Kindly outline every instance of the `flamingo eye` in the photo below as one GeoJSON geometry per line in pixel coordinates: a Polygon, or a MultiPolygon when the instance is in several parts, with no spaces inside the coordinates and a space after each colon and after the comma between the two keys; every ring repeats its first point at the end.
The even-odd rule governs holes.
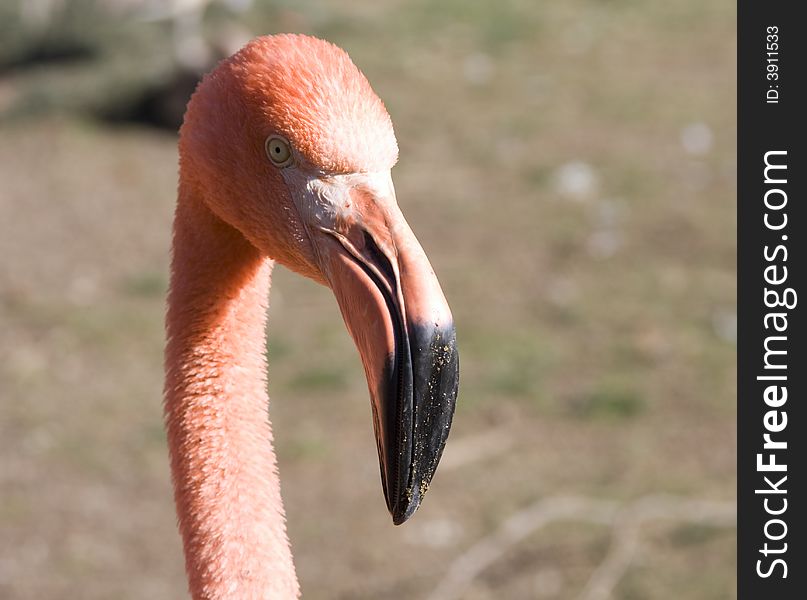
{"type": "Polygon", "coordinates": [[[274,135],[267,138],[265,145],[266,152],[271,161],[277,166],[287,166],[291,161],[292,156],[290,147],[287,141],[280,137],[274,135]]]}

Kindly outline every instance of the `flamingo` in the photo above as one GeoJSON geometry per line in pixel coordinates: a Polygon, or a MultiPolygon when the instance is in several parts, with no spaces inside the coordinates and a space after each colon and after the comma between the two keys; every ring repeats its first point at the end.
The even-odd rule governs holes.
{"type": "Polygon", "coordinates": [[[204,77],[188,104],[179,139],[180,167],[166,323],[165,417],[176,508],[192,598],[283,599],[300,596],[288,538],[267,408],[265,331],[270,275],[275,262],[331,288],[362,361],[368,385],[384,496],[394,524],[404,523],[418,508],[435,472],[451,426],[458,386],[458,356],[453,318],[432,267],[397,205],[390,172],[399,154],[389,114],[364,76],[341,48],[312,37],[285,34],[256,38],[204,77]]]}

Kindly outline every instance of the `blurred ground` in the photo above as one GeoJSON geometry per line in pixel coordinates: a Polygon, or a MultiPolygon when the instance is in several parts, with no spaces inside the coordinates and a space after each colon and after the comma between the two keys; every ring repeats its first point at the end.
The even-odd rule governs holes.
{"type": "MultiPolygon", "coordinates": [[[[400,204],[434,264],[456,318],[463,367],[459,405],[446,457],[423,506],[411,523],[394,529],[383,506],[364,375],[330,292],[281,269],[276,270],[271,298],[269,344],[271,407],[291,536],[305,598],[428,598],[463,553],[534,502],[570,495],[624,506],[649,494],[732,504],[735,492],[735,5],[731,2],[568,1],[562,2],[355,2],[279,2],[238,13],[211,6],[204,22],[261,33],[293,29],[322,36],[346,48],[387,104],[396,127],[402,155],[394,174],[400,204]]],[[[161,417],[162,325],[170,225],[176,182],[175,134],[108,117],[100,107],[124,104],[110,97],[99,67],[75,57],[59,64],[22,60],[26,41],[3,34],[6,67],[0,78],[0,291],[0,598],[11,600],[58,598],[181,598],[185,592],[180,543],[176,532],[161,417]]],[[[732,526],[663,517],[644,522],[612,597],[715,599],[735,597],[735,532],[732,526]]],[[[461,590],[461,598],[577,598],[613,550],[609,525],[567,517],[510,543],[461,590]]],[[[141,28],[161,44],[139,42],[159,56],[170,51],[165,23],[126,23],[132,37],[141,28]]],[[[104,24],[108,48],[125,39],[104,24]]],[[[4,1],[4,16],[17,6],[4,1]]]]}

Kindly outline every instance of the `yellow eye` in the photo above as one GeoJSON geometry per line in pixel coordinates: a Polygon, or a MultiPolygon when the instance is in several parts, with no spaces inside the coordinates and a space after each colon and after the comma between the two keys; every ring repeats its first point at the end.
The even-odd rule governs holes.
{"type": "Polygon", "coordinates": [[[284,166],[290,163],[292,157],[290,147],[287,141],[280,137],[274,135],[267,138],[265,145],[266,152],[271,161],[278,166],[284,166]]]}

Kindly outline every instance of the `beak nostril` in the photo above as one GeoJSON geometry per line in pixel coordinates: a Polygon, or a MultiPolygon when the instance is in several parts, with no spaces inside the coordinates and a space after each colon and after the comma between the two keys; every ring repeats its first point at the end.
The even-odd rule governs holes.
{"type": "Polygon", "coordinates": [[[387,279],[393,291],[397,286],[397,279],[391,263],[387,256],[382,252],[369,232],[364,231],[364,245],[371,261],[376,264],[387,279]]]}

